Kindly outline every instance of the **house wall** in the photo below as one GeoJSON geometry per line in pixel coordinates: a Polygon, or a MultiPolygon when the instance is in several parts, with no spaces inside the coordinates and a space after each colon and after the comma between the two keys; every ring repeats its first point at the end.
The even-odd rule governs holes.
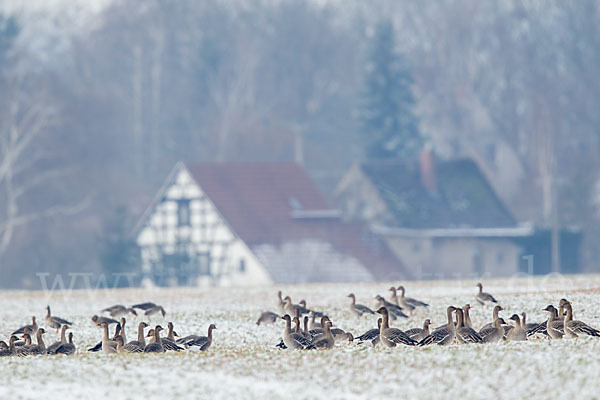
{"type": "Polygon", "coordinates": [[[394,253],[414,275],[416,279],[428,279],[432,278],[449,279],[482,276],[511,276],[519,271],[519,258],[521,254],[521,247],[509,239],[501,238],[445,238],[413,237],[384,237],[390,248],[394,253]]]}
{"type": "Polygon", "coordinates": [[[344,177],[337,187],[335,193],[335,199],[336,203],[341,210],[345,218],[349,220],[361,220],[368,221],[372,223],[383,223],[391,218],[385,204],[378,194],[376,189],[360,168],[359,164],[355,164],[344,177]]]}
{"type": "Polygon", "coordinates": [[[265,268],[245,244],[237,237],[224,220],[215,206],[196,183],[185,168],[180,164],[165,188],[161,197],[147,216],[145,223],[139,232],[137,242],[141,249],[142,271],[146,280],[163,285],[174,285],[181,282],[176,278],[187,273],[185,268],[178,268],[178,259],[188,257],[193,260],[190,264],[200,272],[195,282],[186,282],[187,284],[208,285],[255,285],[271,283],[271,279],[265,268]],[[185,208],[189,209],[189,223],[181,223],[188,219],[183,217],[185,208]],[[172,265],[168,259],[174,260],[172,265]]]}

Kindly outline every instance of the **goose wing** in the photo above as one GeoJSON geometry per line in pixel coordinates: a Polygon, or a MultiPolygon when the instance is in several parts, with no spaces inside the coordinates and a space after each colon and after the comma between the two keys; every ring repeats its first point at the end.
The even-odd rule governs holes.
{"type": "Polygon", "coordinates": [[[137,308],[142,310],[146,310],[157,307],[158,306],[154,303],[150,302],[147,302],[138,304],[132,306],[132,308],[137,308]]]}
{"type": "Polygon", "coordinates": [[[360,313],[375,314],[373,310],[366,306],[361,304],[355,304],[354,306],[356,310],[358,310],[360,313]]]}
{"type": "Polygon", "coordinates": [[[389,328],[382,331],[381,334],[388,340],[398,344],[403,344],[412,346],[417,345],[417,342],[410,338],[406,333],[399,329],[395,328],[389,328]]]}

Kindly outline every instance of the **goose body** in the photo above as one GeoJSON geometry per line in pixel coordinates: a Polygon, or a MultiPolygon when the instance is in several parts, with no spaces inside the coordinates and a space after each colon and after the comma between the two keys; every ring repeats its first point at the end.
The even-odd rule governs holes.
{"type": "Polygon", "coordinates": [[[283,341],[286,347],[292,349],[305,349],[312,348],[312,343],[302,335],[291,331],[291,317],[287,314],[280,318],[284,319],[285,323],[283,334],[283,341]]]}
{"type": "Polygon", "coordinates": [[[396,289],[401,292],[401,294],[399,300],[400,305],[403,306],[403,304],[409,304],[415,308],[420,307],[426,308],[430,305],[426,303],[409,297],[405,297],[405,290],[404,286],[400,286],[396,289]]]}
{"type": "Polygon", "coordinates": [[[66,330],[70,327],[67,325],[63,325],[61,328],[61,337],[60,341],[58,341],[50,345],[46,350],[47,354],[55,354],[57,349],[63,344],[67,343],[66,336],[66,330]]]}
{"type": "Polygon", "coordinates": [[[137,313],[133,307],[129,308],[124,306],[125,305],[113,305],[113,306],[103,309],[102,312],[107,312],[113,318],[117,318],[123,316],[125,316],[131,314],[137,317],[137,313]]]}
{"type": "Polygon", "coordinates": [[[548,320],[546,323],[546,330],[548,335],[553,339],[561,339],[564,335],[563,331],[559,329],[559,326],[563,324],[563,321],[558,320],[558,314],[556,309],[553,305],[549,305],[542,311],[547,311],[550,315],[548,320]]]}
{"type": "Polygon", "coordinates": [[[380,331],[380,342],[389,348],[395,347],[398,344],[402,344],[406,345],[413,346],[417,344],[417,342],[409,337],[406,333],[399,329],[389,327],[389,312],[386,307],[380,307],[376,312],[382,315],[382,323],[380,331]]]}
{"type": "Polygon", "coordinates": [[[507,334],[507,340],[514,341],[522,341],[527,340],[527,335],[521,324],[520,318],[517,314],[513,314],[510,318],[514,323],[514,327],[507,334]]]}
{"type": "Polygon", "coordinates": [[[488,323],[481,327],[479,333],[484,336],[487,334],[486,329],[490,328],[494,328],[495,321],[499,318],[499,312],[503,310],[503,307],[499,305],[495,305],[493,311],[493,315],[492,322],[488,323]]]}
{"type": "Polygon", "coordinates": [[[494,323],[494,325],[490,328],[486,329],[487,334],[481,335],[484,343],[492,343],[497,342],[504,338],[504,328],[501,326],[506,322],[501,318],[497,318],[494,323]]]}
{"type": "Polygon", "coordinates": [[[432,322],[428,319],[426,319],[423,324],[423,328],[413,328],[406,331],[405,332],[410,338],[418,342],[419,341],[423,339],[430,334],[430,332],[429,328],[432,322]]]}
{"type": "Polygon", "coordinates": [[[564,333],[569,337],[575,338],[582,334],[585,335],[597,337],[600,337],[600,331],[592,327],[581,321],[577,320],[573,320],[572,306],[570,302],[566,302],[565,306],[567,314],[566,314],[564,322],[564,333]]]}
{"type": "Polygon", "coordinates": [[[0,357],[3,357],[15,355],[16,353],[15,343],[18,339],[18,337],[14,335],[11,335],[9,342],[8,348],[0,350],[0,357]]]}
{"type": "Polygon", "coordinates": [[[114,324],[118,324],[120,322],[116,320],[111,318],[94,315],[91,319],[94,324],[100,327],[102,323],[106,323],[108,325],[114,324]]]}
{"type": "Polygon", "coordinates": [[[447,317],[448,321],[446,326],[437,329],[429,335],[422,339],[418,344],[420,346],[427,345],[435,343],[439,345],[447,345],[451,344],[454,340],[456,332],[456,329],[452,315],[453,312],[458,309],[450,305],[447,309],[447,317]]]}
{"type": "Polygon", "coordinates": [[[29,329],[30,333],[34,333],[37,331],[38,327],[35,316],[33,316],[32,319],[32,324],[26,325],[14,331],[11,335],[20,335],[24,334],[26,329],[29,329]]]}
{"type": "Polygon", "coordinates": [[[205,351],[209,349],[212,343],[213,336],[212,335],[213,330],[217,329],[215,324],[211,324],[208,329],[208,333],[207,336],[199,336],[190,341],[186,342],[186,346],[189,347],[198,346],[200,351],[205,351]]]}
{"type": "Polygon", "coordinates": [[[70,332],[68,338],[68,342],[63,344],[56,349],[55,354],[61,354],[70,355],[75,353],[76,349],[76,348],[73,342],[73,334],[74,333],[70,332]]]}
{"type": "Polygon", "coordinates": [[[47,324],[51,327],[57,330],[60,329],[62,325],[72,325],[72,322],[70,322],[62,318],[54,316],[51,315],[51,310],[49,305],[47,305],[47,314],[45,319],[47,324]]]}
{"type": "Polygon", "coordinates": [[[456,337],[460,343],[483,343],[483,338],[473,329],[465,325],[464,316],[464,310],[458,307],[456,310],[457,321],[456,330],[456,337]]]}
{"type": "Polygon", "coordinates": [[[319,339],[312,342],[313,346],[318,349],[329,349],[333,348],[335,344],[335,340],[331,331],[331,325],[332,325],[331,321],[327,321],[325,325],[325,335],[319,339]]]}
{"type": "Polygon", "coordinates": [[[497,303],[497,301],[491,294],[484,292],[483,292],[481,282],[476,285],[479,289],[479,291],[476,296],[476,300],[479,304],[483,306],[487,303],[489,302],[493,303],[497,303]]]}
{"type": "Polygon", "coordinates": [[[280,317],[279,315],[273,312],[268,311],[261,313],[261,314],[256,323],[257,326],[260,326],[262,324],[274,324],[280,317]]]}
{"type": "Polygon", "coordinates": [[[161,353],[165,352],[160,335],[160,332],[164,329],[159,325],[157,325],[154,329],[154,341],[151,343],[147,344],[144,348],[144,352],[147,353],[161,353]]]}
{"type": "Polygon", "coordinates": [[[365,314],[375,314],[373,310],[372,310],[368,307],[364,305],[356,303],[356,299],[354,294],[352,293],[347,296],[348,297],[352,299],[352,301],[350,305],[350,310],[355,316],[360,317],[365,314]]]}

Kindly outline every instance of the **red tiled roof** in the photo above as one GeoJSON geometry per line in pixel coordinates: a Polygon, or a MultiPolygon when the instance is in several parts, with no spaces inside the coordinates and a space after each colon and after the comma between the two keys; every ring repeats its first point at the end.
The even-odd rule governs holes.
{"type": "Polygon", "coordinates": [[[353,256],[369,269],[376,279],[396,279],[408,277],[400,262],[391,253],[385,244],[371,234],[363,224],[348,224],[337,218],[292,218],[292,213],[298,209],[305,211],[323,211],[331,208],[309,178],[301,166],[289,163],[224,163],[222,164],[186,164],[186,167],[198,184],[211,200],[236,234],[250,247],[266,244],[279,246],[289,242],[310,239],[328,242],[339,252],[353,256]]]}

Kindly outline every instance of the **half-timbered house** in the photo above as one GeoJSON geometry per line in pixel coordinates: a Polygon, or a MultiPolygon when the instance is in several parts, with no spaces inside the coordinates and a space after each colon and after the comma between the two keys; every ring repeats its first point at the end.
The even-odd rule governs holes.
{"type": "Polygon", "coordinates": [[[350,281],[366,281],[407,277],[401,265],[384,244],[362,224],[342,222],[339,211],[330,208],[300,165],[283,163],[241,164],[190,164],[178,163],[137,225],[137,242],[141,250],[142,274],[145,282],[160,285],[255,285],[275,283],[350,281]]]}

